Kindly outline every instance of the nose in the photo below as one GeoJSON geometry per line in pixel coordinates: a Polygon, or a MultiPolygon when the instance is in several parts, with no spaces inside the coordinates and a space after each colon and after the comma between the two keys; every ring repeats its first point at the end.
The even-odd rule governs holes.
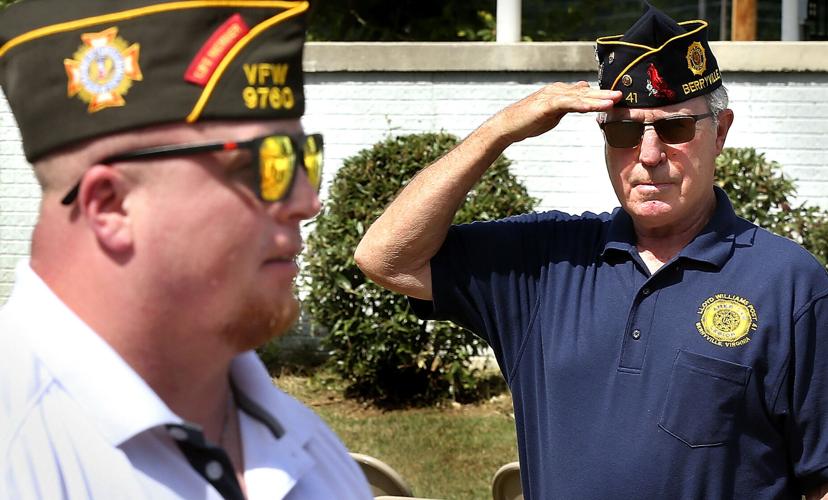
{"type": "Polygon", "coordinates": [[[321,202],[317,192],[311,184],[308,178],[307,173],[303,168],[298,168],[292,189],[288,196],[285,200],[271,204],[270,209],[276,211],[275,216],[286,219],[303,220],[312,218],[320,212],[321,208],[321,202]]]}
{"type": "Polygon", "coordinates": [[[663,150],[664,145],[652,125],[647,125],[644,130],[640,146],[639,155],[639,160],[644,167],[654,167],[660,164],[666,156],[663,150]]]}

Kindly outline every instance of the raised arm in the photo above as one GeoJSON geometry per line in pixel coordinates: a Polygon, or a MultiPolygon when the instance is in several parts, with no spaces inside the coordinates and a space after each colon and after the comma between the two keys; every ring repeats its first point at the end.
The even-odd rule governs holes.
{"type": "Polygon", "coordinates": [[[805,496],[805,500],[828,500],[828,484],[825,484],[820,487],[815,488],[811,491],[805,496]]]}
{"type": "Polygon", "coordinates": [[[621,92],[593,89],[585,81],[574,84],[556,83],[545,86],[527,97],[505,108],[487,120],[449,153],[417,174],[365,234],[355,253],[356,263],[368,277],[385,288],[417,298],[431,301],[432,293],[430,261],[442,245],[454,216],[467,194],[485,171],[510,144],[545,133],[555,127],[568,112],[608,111],[621,97],[621,92]]]}

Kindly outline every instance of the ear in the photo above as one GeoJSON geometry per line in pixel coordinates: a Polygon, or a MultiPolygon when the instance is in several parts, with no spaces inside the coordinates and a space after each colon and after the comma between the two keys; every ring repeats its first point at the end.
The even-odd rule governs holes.
{"type": "Polygon", "coordinates": [[[720,154],[724,146],[727,135],[734,119],[734,114],[732,110],[728,108],[719,113],[718,118],[718,123],[716,141],[716,155],[720,154]]]}
{"type": "Polygon", "coordinates": [[[126,199],[131,183],[123,174],[110,166],[102,165],[96,165],[85,172],[81,181],[77,202],[81,213],[101,246],[108,251],[117,254],[131,251],[134,244],[130,215],[127,209],[126,199]]]}

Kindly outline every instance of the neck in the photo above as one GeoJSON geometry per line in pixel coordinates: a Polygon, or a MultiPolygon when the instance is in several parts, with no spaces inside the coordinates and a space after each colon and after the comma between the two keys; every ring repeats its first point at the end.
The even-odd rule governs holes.
{"type": "Polygon", "coordinates": [[[184,419],[201,426],[211,440],[218,441],[229,395],[229,368],[236,351],[227,344],[220,332],[212,331],[216,326],[200,320],[203,316],[185,311],[173,312],[149,291],[142,291],[142,278],[130,274],[129,266],[112,265],[106,258],[82,258],[91,254],[68,244],[62,246],[54,241],[38,237],[39,232],[36,227],[31,262],[31,267],[60,299],[82,320],[117,352],[120,357],[144,380],[173,411],[184,419]]]}
{"type": "Polygon", "coordinates": [[[157,363],[130,363],[166,404],[183,419],[201,426],[207,438],[216,443],[220,443],[223,430],[226,426],[228,406],[228,401],[231,397],[228,367],[220,367],[206,368],[216,362],[204,360],[198,370],[187,369],[180,363],[161,362],[157,363]],[[161,367],[162,363],[168,367],[161,367]]]}
{"type": "Polygon", "coordinates": [[[677,255],[698,233],[701,228],[688,228],[687,230],[674,233],[660,237],[637,232],[637,240],[636,247],[640,253],[649,255],[661,262],[665,263],[677,255]]]}

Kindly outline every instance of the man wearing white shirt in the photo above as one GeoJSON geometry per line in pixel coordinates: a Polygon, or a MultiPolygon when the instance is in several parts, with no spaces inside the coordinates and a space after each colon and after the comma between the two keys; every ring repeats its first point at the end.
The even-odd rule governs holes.
{"type": "Polygon", "coordinates": [[[0,313],[0,498],[371,498],[369,486],[337,437],[309,410],[274,386],[252,349],[287,330],[299,314],[293,286],[301,246],[300,223],[318,214],[323,145],[321,135],[304,133],[299,120],[304,111],[301,60],[307,2],[249,0],[185,2],[83,0],[67,5],[57,0],[23,0],[0,15],[0,83],[17,120],[27,155],[43,191],[40,216],[32,238],[31,260],[19,264],[15,289],[0,313]]]}

